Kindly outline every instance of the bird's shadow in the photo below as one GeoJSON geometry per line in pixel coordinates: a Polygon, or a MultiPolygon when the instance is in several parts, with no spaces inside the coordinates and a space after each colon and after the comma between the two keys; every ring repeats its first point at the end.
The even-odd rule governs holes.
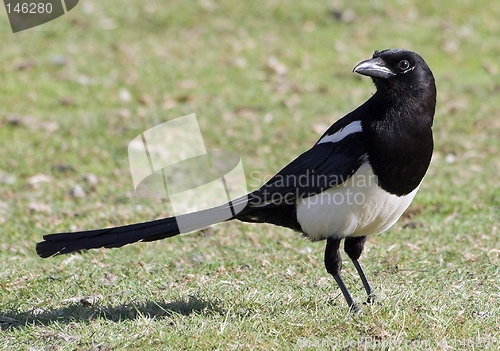
{"type": "Polygon", "coordinates": [[[116,306],[104,306],[97,304],[90,304],[83,301],[73,303],[66,307],[48,310],[36,309],[23,312],[8,311],[0,312],[0,319],[1,329],[6,331],[32,326],[40,325],[47,326],[53,323],[66,324],[77,322],[88,322],[98,319],[102,319],[117,322],[142,318],[152,318],[157,319],[168,318],[175,315],[179,315],[188,316],[192,314],[224,314],[222,310],[215,302],[198,297],[191,296],[186,299],[180,299],[168,302],[164,301],[149,301],[123,304],[116,306]]]}

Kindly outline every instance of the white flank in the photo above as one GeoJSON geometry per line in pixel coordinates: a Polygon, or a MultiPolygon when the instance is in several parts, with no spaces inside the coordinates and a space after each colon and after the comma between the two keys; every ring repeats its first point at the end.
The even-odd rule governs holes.
{"type": "Polygon", "coordinates": [[[330,135],[327,135],[321,139],[318,143],[319,144],[330,142],[334,143],[340,141],[349,135],[362,131],[361,121],[354,121],[349,124],[335,133],[330,135]]]}
{"type": "Polygon", "coordinates": [[[390,228],[399,218],[408,207],[418,190],[418,187],[409,194],[401,197],[391,194],[380,188],[377,183],[377,178],[374,174],[368,162],[365,162],[349,180],[338,186],[316,195],[297,201],[297,219],[303,230],[312,240],[321,240],[329,237],[340,238],[351,236],[364,236],[382,232],[390,228]]]}

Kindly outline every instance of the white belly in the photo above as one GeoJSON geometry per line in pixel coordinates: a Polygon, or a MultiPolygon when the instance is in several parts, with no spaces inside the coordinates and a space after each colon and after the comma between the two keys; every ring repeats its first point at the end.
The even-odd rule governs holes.
{"type": "Polygon", "coordinates": [[[364,236],[379,233],[386,230],[392,226],[409,206],[419,187],[406,196],[393,195],[378,187],[377,179],[367,161],[356,172],[349,180],[338,186],[316,195],[300,200],[297,204],[297,219],[303,230],[312,240],[321,240],[329,237],[342,238],[353,236],[364,236]]]}

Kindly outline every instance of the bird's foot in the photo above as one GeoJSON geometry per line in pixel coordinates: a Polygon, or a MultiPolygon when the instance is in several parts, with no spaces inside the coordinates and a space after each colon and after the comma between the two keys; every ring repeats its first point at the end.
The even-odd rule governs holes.
{"type": "Polygon", "coordinates": [[[373,303],[377,302],[377,296],[374,294],[372,293],[368,295],[366,303],[369,304],[375,304],[373,303]]]}
{"type": "Polygon", "coordinates": [[[379,306],[383,305],[382,304],[379,300],[377,296],[373,293],[368,295],[366,302],[362,303],[365,305],[379,306]]]}
{"type": "Polygon", "coordinates": [[[349,307],[349,311],[354,314],[358,314],[361,313],[361,309],[359,307],[356,303],[352,302],[352,303],[349,307]]]}

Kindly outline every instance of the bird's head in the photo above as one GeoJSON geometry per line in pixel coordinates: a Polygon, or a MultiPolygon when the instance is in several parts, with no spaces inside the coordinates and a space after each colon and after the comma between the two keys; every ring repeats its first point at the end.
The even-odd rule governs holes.
{"type": "Polygon", "coordinates": [[[420,55],[411,51],[400,49],[389,49],[381,51],[375,51],[372,58],[361,62],[352,70],[356,73],[371,77],[379,92],[396,93],[400,94],[407,91],[414,93],[417,91],[423,91],[436,94],[435,82],[433,75],[427,64],[420,55]]]}

